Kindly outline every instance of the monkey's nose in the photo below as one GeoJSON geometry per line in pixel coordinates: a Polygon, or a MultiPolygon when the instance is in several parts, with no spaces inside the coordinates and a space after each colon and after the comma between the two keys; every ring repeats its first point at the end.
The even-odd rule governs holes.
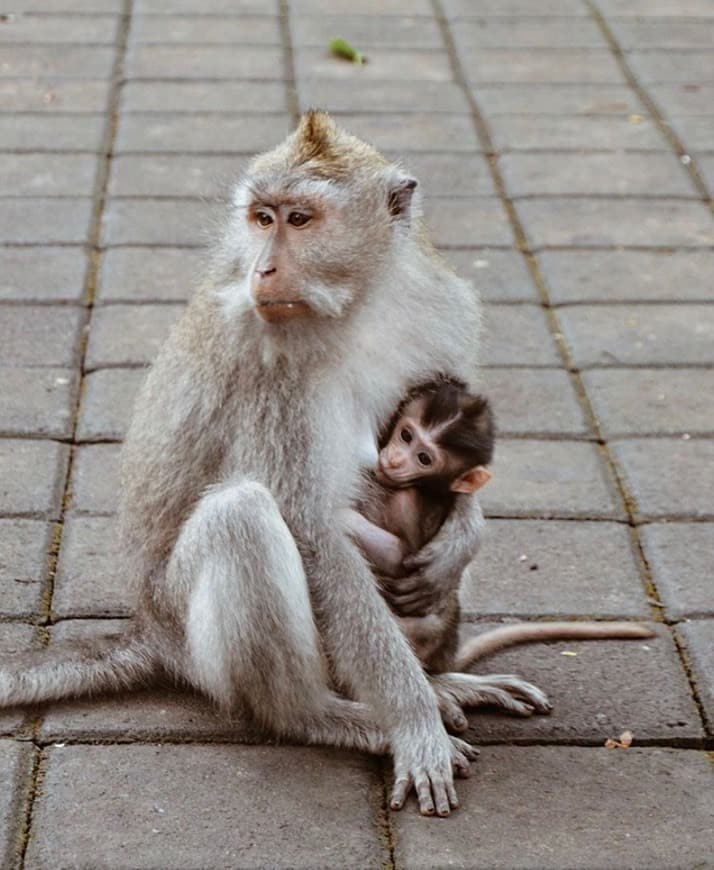
{"type": "Polygon", "coordinates": [[[262,278],[266,277],[276,272],[276,267],[272,267],[260,268],[256,270],[259,276],[262,278]]]}

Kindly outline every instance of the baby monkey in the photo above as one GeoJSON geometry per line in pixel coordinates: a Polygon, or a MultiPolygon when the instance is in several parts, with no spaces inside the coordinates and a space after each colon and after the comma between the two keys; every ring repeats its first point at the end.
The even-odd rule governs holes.
{"type": "Polygon", "coordinates": [[[459,648],[458,631],[460,612],[458,584],[445,577],[444,594],[421,616],[401,614],[393,599],[389,581],[408,575],[405,559],[416,554],[436,534],[453,507],[458,494],[473,494],[492,478],[487,467],[493,456],[495,424],[490,404],[484,396],[469,394],[462,384],[446,381],[423,385],[411,393],[395,413],[382,444],[368,497],[355,509],[344,512],[348,529],[380,577],[380,586],[408,640],[427,671],[433,674],[464,670],[479,659],[502,648],[516,644],[551,640],[616,638],[635,639],[653,636],[645,626],[622,622],[561,622],[523,623],[500,627],[464,642],[459,648]]]}

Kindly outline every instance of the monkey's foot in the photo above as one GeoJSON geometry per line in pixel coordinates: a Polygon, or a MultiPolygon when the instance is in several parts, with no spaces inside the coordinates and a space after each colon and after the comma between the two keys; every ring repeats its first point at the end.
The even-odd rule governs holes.
{"type": "Polygon", "coordinates": [[[546,714],[551,712],[552,706],[544,693],[534,685],[514,675],[493,675],[481,676],[457,673],[433,675],[430,680],[437,697],[442,717],[446,727],[457,732],[465,730],[467,723],[462,711],[467,708],[489,705],[499,707],[511,713],[522,716],[529,716],[535,713],[546,714]]]}

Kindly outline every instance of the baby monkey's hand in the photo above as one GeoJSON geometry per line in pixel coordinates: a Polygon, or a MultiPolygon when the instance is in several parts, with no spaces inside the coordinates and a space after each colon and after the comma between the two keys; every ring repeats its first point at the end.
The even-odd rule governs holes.
{"type": "Polygon", "coordinates": [[[397,616],[404,617],[420,617],[432,612],[437,605],[444,600],[446,591],[440,578],[426,576],[420,571],[416,571],[401,578],[381,577],[381,584],[384,596],[397,616]]]}

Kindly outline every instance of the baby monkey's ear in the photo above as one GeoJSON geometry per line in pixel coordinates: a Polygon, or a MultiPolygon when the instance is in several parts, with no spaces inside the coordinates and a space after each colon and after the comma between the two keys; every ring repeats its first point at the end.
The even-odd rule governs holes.
{"type": "Polygon", "coordinates": [[[488,469],[483,466],[477,466],[464,472],[453,481],[450,486],[451,491],[457,493],[469,494],[474,492],[486,485],[492,477],[492,473],[488,469]]]}
{"type": "Polygon", "coordinates": [[[404,220],[408,223],[411,215],[411,205],[413,193],[418,183],[416,179],[409,177],[402,176],[394,181],[390,186],[388,196],[388,209],[393,218],[404,220]]]}

